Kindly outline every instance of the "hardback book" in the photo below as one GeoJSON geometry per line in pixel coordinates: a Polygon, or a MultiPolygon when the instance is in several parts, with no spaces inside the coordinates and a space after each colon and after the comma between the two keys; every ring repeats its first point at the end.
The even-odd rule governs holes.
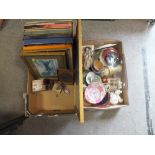
{"type": "Polygon", "coordinates": [[[72,34],[43,34],[39,35],[34,35],[32,36],[28,35],[24,35],[23,39],[25,40],[28,39],[44,39],[53,38],[57,38],[62,37],[60,38],[65,37],[72,37],[72,34]]]}
{"type": "Polygon", "coordinates": [[[38,29],[39,30],[35,29],[37,30],[33,29],[28,29],[30,30],[24,30],[24,35],[31,36],[43,35],[47,34],[47,35],[51,34],[58,35],[72,35],[73,33],[72,29],[42,29],[44,30],[38,29]]]}
{"type": "Polygon", "coordinates": [[[64,37],[60,38],[55,38],[41,39],[33,39],[23,40],[23,42],[24,46],[29,45],[35,45],[38,44],[36,45],[50,44],[66,44],[73,43],[73,38],[69,37],[66,38],[64,37]]]}
{"type": "Polygon", "coordinates": [[[29,52],[36,51],[41,51],[52,50],[56,50],[65,49],[72,48],[72,45],[70,44],[50,44],[46,45],[36,45],[24,46],[23,45],[22,50],[26,52],[31,51],[29,52]]]}
{"type": "Polygon", "coordinates": [[[50,20],[46,21],[41,21],[27,22],[25,23],[24,28],[31,27],[29,26],[43,25],[52,24],[50,25],[54,24],[52,25],[57,24],[61,24],[59,25],[66,24],[64,25],[68,24],[66,25],[70,24],[73,25],[73,20],[50,20]]]}
{"type": "Polygon", "coordinates": [[[53,23],[43,23],[39,24],[26,26],[24,26],[25,31],[27,29],[46,29],[44,28],[49,29],[72,29],[72,24],[70,23],[59,23],[61,24],[53,23]]]}

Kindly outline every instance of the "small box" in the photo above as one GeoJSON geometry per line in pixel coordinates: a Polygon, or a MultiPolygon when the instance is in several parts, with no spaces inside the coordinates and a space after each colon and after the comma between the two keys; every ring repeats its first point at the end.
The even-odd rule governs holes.
{"type": "Polygon", "coordinates": [[[32,83],[32,91],[34,92],[46,90],[46,86],[44,84],[43,79],[38,79],[40,80],[33,80],[32,83]]]}

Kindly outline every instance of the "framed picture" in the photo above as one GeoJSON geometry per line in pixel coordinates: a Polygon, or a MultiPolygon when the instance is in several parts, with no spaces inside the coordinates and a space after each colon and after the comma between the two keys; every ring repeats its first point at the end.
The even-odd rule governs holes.
{"type": "Polygon", "coordinates": [[[73,52],[72,45],[70,44],[62,44],[58,45],[41,45],[25,46],[23,47],[22,52],[24,55],[32,53],[51,52],[55,52],[64,51],[66,54],[66,58],[67,68],[69,69],[73,69],[73,52]]]}
{"type": "Polygon", "coordinates": [[[28,53],[22,53],[22,55],[21,55],[31,72],[34,77],[37,78],[52,78],[56,79],[58,77],[57,72],[58,69],[63,68],[61,69],[65,69],[67,68],[66,61],[66,53],[64,51],[60,51],[58,52],[46,52],[28,53]]]}

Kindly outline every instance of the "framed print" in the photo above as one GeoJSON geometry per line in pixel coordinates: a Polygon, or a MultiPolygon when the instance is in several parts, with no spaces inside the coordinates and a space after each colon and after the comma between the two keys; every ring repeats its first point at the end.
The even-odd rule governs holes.
{"type": "Polygon", "coordinates": [[[22,54],[22,56],[25,62],[28,66],[32,74],[35,78],[54,78],[54,79],[58,77],[57,74],[57,70],[61,68],[64,69],[68,68],[67,67],[66,62],[66,53],[64,51],[60,51],[58,52],[40,52],[36,53],[22,54]]]}
{"type": "Polygon", "coordinates": [[[32,60],[35,66],[37,71],[38,71],[40,76],[43,77],[48,77],[57,76],[57,69],[59,68],[57,59],[51,59],[53,58],[49,59],[37,59],[36,58],[32,59],[32,60]]]}
{"type": "Polygon", "coordinates": [[[55,52],[64,51],[66,54],[66,58],[67,68],[72,69],[73,69],[73,54],[72,45],[70,44],[61,44],[59,45],[38,45],[28,46],[24,46],[22,50],[23,55],[27,55],[27,54],[29,55],[30,53],[47,52],[55,52]]]}

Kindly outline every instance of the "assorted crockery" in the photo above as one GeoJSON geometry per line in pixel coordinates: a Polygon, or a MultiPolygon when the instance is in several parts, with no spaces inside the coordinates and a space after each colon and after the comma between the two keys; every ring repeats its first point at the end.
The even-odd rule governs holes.
{"type": "Polygon", "coordinates": [[[83,71],[84,69],[83,76],[83,80],[84,86],[83,84],[84,92],[84,98],[85,102],[91,104],[89,105],[97,107],[102,108],[111,105],[116,105],[123,102],[122,95],[122,82],[119,74],[121,73],[122,69],[122,59],[120,54],[118,50],[115,48],[116,44],[108,44],[95,48],[94,50],[94,45],[83,46],[83,71]]]}

